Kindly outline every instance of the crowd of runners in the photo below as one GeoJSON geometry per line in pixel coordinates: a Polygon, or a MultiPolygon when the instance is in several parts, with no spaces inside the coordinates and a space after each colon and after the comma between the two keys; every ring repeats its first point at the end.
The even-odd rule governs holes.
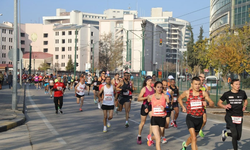
{"type": "MultiPolygon", "coordinates": [[[[185,150],[190,144],[192,150],[197,150],[197,134],[201,137],[205,136],[202,130],[207,121],[206,107],[214,107],[214,103],[209,96],[208,88],[205,83],[205,74],[201,74],[197,77],[193,77],[191,83],[191,87],[181,94],[172,75],[168,76],[167,80],[156,81],[156,75],[145,77],[137,101],[142,103],[140,111],[141,119],[138,129],[137,144],[142,144],[142,131],[148,115],[150,119],[150,123],[149,132],[147,136],[147,145],[150,146],[154,143],[157,150],[161,150],[161,143],[167,143],[167,138],[168,134],[164,131],[170,127],[178,128],[177,121],[180,107],[184,113],[187,113],[186,118],[186,124],[190,135],[188,139],[182,143],[182,150],[185,150]],[[185,106],[183,100],[183,99],[185,99],[185,106]]],[[[100,77],[97,77],[95,73],[86,75],[82,73],[79,77],[70,75],[64,75],[64,76],[52,74],[45,74],[43,77],[41,74],[31,75],[22,75],[23,80],[28,80],[29,84],[34,83],[37,89],[44,87],[45,94],[49,94],[51,98],[54,97],[54,102],[56,114],[63,113],[62,109],[63,103],[63,96],[66,89],[75,91],[76,100],[78,104],[80,103],[79,111],[83,111],[83,105],[85,92],[89,94],[92,89],[93,91],[93,99],[98,109],[103,109],[103,132],[107,132],[111,126],[111,122],[114,113],[118,114],[124,107],[125,113],[125,127],[129,128],[129,115],[133,98],[133,93],[135,89],[130,73],[125,72],[123,77],[116,73],[113,79],[109,76],[107,76],[105,71],[102,71],[100,77]]],[[[232,79],[231,84],[231,90],[223,94],[217,105],[222,108],[226,109],[226,114],[225,119],[227,128],[222,130],[222,141],[225,141],[228,136],[232,137],[232,143],[234,150],[238,150],[238,141],[240,140],[242,132],[243,113],[247,108],[247,96],[244,90],[240,90],[240,81],[237,79],[232,79]],[[226,105],[222,104],[226,100],[226,105]],[[230,132],[227,131],[228,128],[230,132]]]]}

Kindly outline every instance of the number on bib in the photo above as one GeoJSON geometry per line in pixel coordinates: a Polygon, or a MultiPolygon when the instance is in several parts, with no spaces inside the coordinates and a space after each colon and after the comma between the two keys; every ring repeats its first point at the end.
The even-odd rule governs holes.
{"type": "Polygon", "coordinates": [[[196,100],[192,100],[191,102],[190,100],[191,109],[201,109],[202,107],[202,101],[196,100]]]}
{"type": "Polygon", "coordinates": [[[164,113],[160,106],[156,106],[152,109],[154,110],[154,114],[156,115],[160,115],[164,114],[164,113]]]}
{"type": "Polygon", "coordinates": [[[129,95],[129,91],[125,92],[123,92],[123,95],[129,95]]]}
{"type": "Polygon", "coordinates": [[[242,122],[242,117],[238,116],[232,116],[232,122],[235,124],[241,124],[242,122]]]}

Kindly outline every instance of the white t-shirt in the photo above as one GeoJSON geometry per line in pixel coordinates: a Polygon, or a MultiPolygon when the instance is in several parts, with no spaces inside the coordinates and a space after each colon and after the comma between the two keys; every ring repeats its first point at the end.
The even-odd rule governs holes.
{"type": "Polygon", "coordinates": [[[112,84],[109,89],[108,87],[107,89],[107,85],[105,85],[104,88],[104,96],[103,103],[101,104],[110,106],[114,105],[114,89],[112,84]]]}
{"type": "Polygon", "coordinates": [[[78,88],[77,86],[77,91],[78,91],[80,92],[75,92],[79,95],[84,95],[85,83],[83,84],[82,85],[80,81],[78,88]]]}

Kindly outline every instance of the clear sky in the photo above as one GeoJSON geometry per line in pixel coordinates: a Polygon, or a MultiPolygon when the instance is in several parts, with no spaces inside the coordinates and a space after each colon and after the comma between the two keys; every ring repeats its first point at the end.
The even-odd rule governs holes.
{"type": "MultiPolygon", "coordinates": [[[[139,17],[149,17],[151,13],[151,7],[162,7],[164,11],[173,11],[173,17],[175,17],[189,21],[192,24],[195,38],[196,40],[199,33],[200,26],[203,26],[204,32],[204,36],[209,37],[209,19],[210,7],[209,9],[210,1],[208,0],[21,0],[21,23],[42,23],[42,16],[56,16],[56,8],[62,8],[67,10],[65,11],[78,10],[83,12],[98,13],[102,14],[104,10],[109,9],[125,9],[138,10],[139,17]],[[194,11],[201,9],[203,10],[187,15],[184,15],[194,11]]],[[[0,17],[0,22],[6,21],[13,22],[14,14],[13,16],[14,4],[14,0],[0,0],[0,14],[4,15],[0,17]]]]}

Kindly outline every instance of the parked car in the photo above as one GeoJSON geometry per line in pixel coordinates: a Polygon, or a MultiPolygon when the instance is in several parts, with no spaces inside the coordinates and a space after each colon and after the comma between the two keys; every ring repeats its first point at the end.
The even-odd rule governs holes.
{"type": "Polygon", "coordinates": [[[215,76],[207,76],[205,82],[206,80],[206,85],[211,88],[216,88],[217,86],[217,82],[218,78],[215,76]]]}
{"type": "Polygon", "coordinates": [[[186,81],[186,76],[180,75],[182,76],[178,76],[178,80],[184,82],[186,81]]]}

